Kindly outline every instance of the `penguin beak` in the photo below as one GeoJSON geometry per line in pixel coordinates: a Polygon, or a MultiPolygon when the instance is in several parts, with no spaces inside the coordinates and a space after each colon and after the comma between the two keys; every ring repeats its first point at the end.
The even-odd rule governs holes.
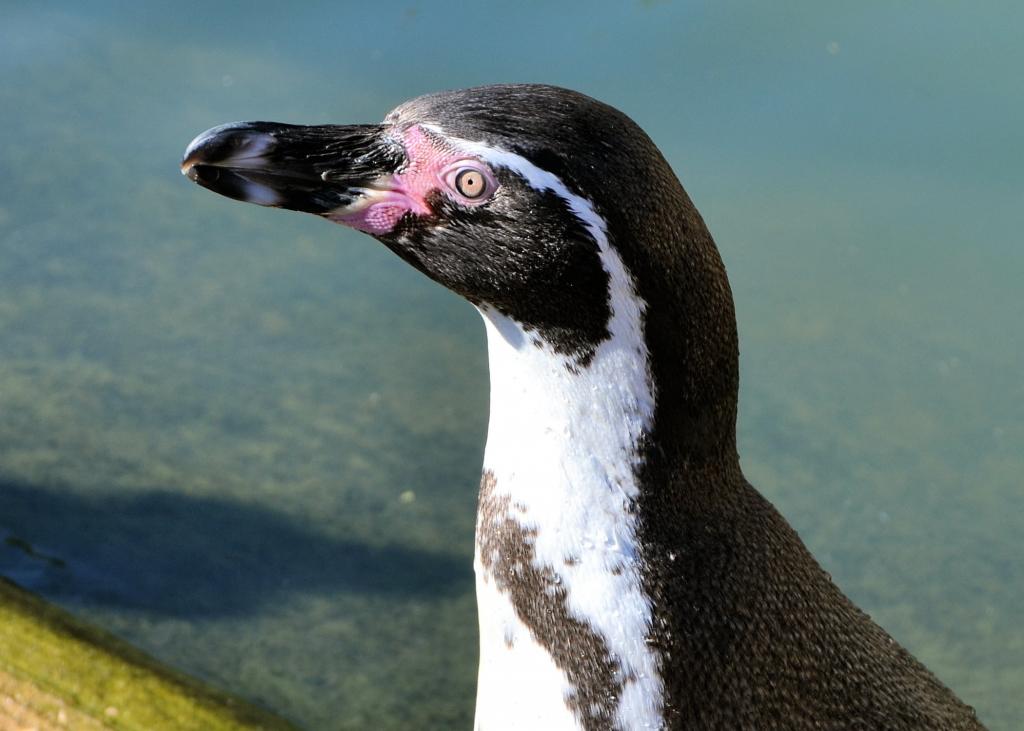
{"type": "Polygon", "coordinates": [[[382,125],[338,125],[304,126],[266,122],[238,122],[215,127],[199,135],[188,145],[181,164],[181,173],[201,186],[227,197],[264,206],[277,207],[320,215],[343,220],[350,212],[363,209],[378,197],[389,195],[391,178],[405,163],[404,147],[386,136],[382,125]]]}

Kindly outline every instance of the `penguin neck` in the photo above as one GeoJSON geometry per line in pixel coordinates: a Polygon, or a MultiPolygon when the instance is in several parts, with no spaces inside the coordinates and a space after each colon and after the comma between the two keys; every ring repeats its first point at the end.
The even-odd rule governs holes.
{"type": "Polygon", "coordinates": [[[530,330],[493,308],[481,307],[487,332],[491,390],[490,416],[483,468],[493,478],[495,495],[507,495],[520,522],[537,530],[536,548],[551,549],[546,561],[553,564],[570,555],[587,551],[589,546],[634,539],[624,535],[640,490],[637,477],[645,441],[653,425],[657,397],[644,336],[644,302],[636,293],[632,279],[617,252],[602,241],[600,256],[608,277],[608,306],[607,337],[582,357],[559,351],[530,330]]]}
{"type": "MultiPolygon", "coordinates": [[[[644,443],[652,424],[656,398],[643,343],[613,337],[597,348],[584,365],[539,341],[515,322],[494,311],[485,311],[491,387],[490,416],[483,468],[497,479],[498,491],[541,516],[566,517],[573,509],[580,512],[579,530],[595,508],[627,513],[638,494],[636,475],[644,443]]],[[[541,517],[532,514],[527,522],[536,522],[541,517]]]]}
{"type": "Polygon", "coordinates": [[[696,495],[712,496],[724,486],[722,466],[739,471],[735,450],[735,325],[723,272],[721,319],[695,332],[683,326],[694,288],[673,300],[659,294],[652,268],[628,267],[619,251],[598,235],[599,255],[608,277],[608,336],[583,358],[563,353],[544,341],[535,329],[525,327],[493,308],[481,307],[487,332],[491,388],[491,408],[478,515],[475,558],[481,654],[477,709],[479,727],[504,724],[518,712],[507,699],[529,697],[537,714],[523,720],[525,727],[575,727],[575,718],[587,727],[658,728],[661,722],[664,688],[660,671],[664,661],[650,641],[655,622],[646,563],[650,528],[667,517],[651,506],[682,505],[696,495]],[[699,358],[687,354],[696,346],[699,358]]]}

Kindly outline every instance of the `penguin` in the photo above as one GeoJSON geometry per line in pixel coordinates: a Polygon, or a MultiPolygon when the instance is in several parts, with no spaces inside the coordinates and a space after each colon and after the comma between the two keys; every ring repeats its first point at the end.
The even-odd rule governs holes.
{"type": "Polygon", "coordinates": [[[180,167],[187,178],[216,193],[255,204],[307,212],[370,234],[419,271],[467,300],[481,312],[487,334],[491,403],[478,506],[474,563],[481,634],[475,730],[514,729],[981,729],[975,713],[839,590],[783,517],[743,476],[737,451],[738,341],[731,289],[718,250],[698,211],[652,140],[626,114],[583,94],[547,85],[515,84],[432,93],[401,104],[378,124],[301,126],[266,122],[231,123],[205,131],[189,144],[180,167]]]}

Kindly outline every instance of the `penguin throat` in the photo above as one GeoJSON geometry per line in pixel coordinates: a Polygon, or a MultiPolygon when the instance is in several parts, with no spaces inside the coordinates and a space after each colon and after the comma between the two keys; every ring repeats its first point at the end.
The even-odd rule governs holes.
{"type": "Polygon", "coordinates": [[[609,275],[610,332],[585,365],[559,352],[512,320],[491,308],[481,307],[487,329],[491,386],[491,410],[478,517],[476,565],[481,634],[481,660],[477,711],[478,727],[502,726],[517,712],[507,699],[545,699],[531,705],[533,727],[631,728],[660,726],[662,688],[658,659],[647,642],[652,627],[651,603],[643,588],[636,508],[642,443],[651,428],[656,400],[643,332],[643,305],[620,258],[598,230],[602,263],[609,275]],[[509,682],[522,686],[523,694],[509,692],[509,682]]]}

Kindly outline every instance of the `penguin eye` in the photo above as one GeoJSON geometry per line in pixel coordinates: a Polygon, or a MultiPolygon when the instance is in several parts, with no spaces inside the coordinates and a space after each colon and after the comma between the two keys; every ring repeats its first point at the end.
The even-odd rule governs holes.
{"type": "Polygon", "coordinates": [[[486,188],[486,182],[482,175],[479,171],[470,168],[466,168],[461,170],[456,174],[454,182],[456,190],[464,196],[471,199],[475,199],[481,196],[484,192],[486,188]]]}
{"type": "Polygon", "coordinates": [[[445,183],[464,203],[480,203],[490,197],[496,186],[491,175],[474,162],[463,161],[448,168],[442,177],[445,183]]]}

